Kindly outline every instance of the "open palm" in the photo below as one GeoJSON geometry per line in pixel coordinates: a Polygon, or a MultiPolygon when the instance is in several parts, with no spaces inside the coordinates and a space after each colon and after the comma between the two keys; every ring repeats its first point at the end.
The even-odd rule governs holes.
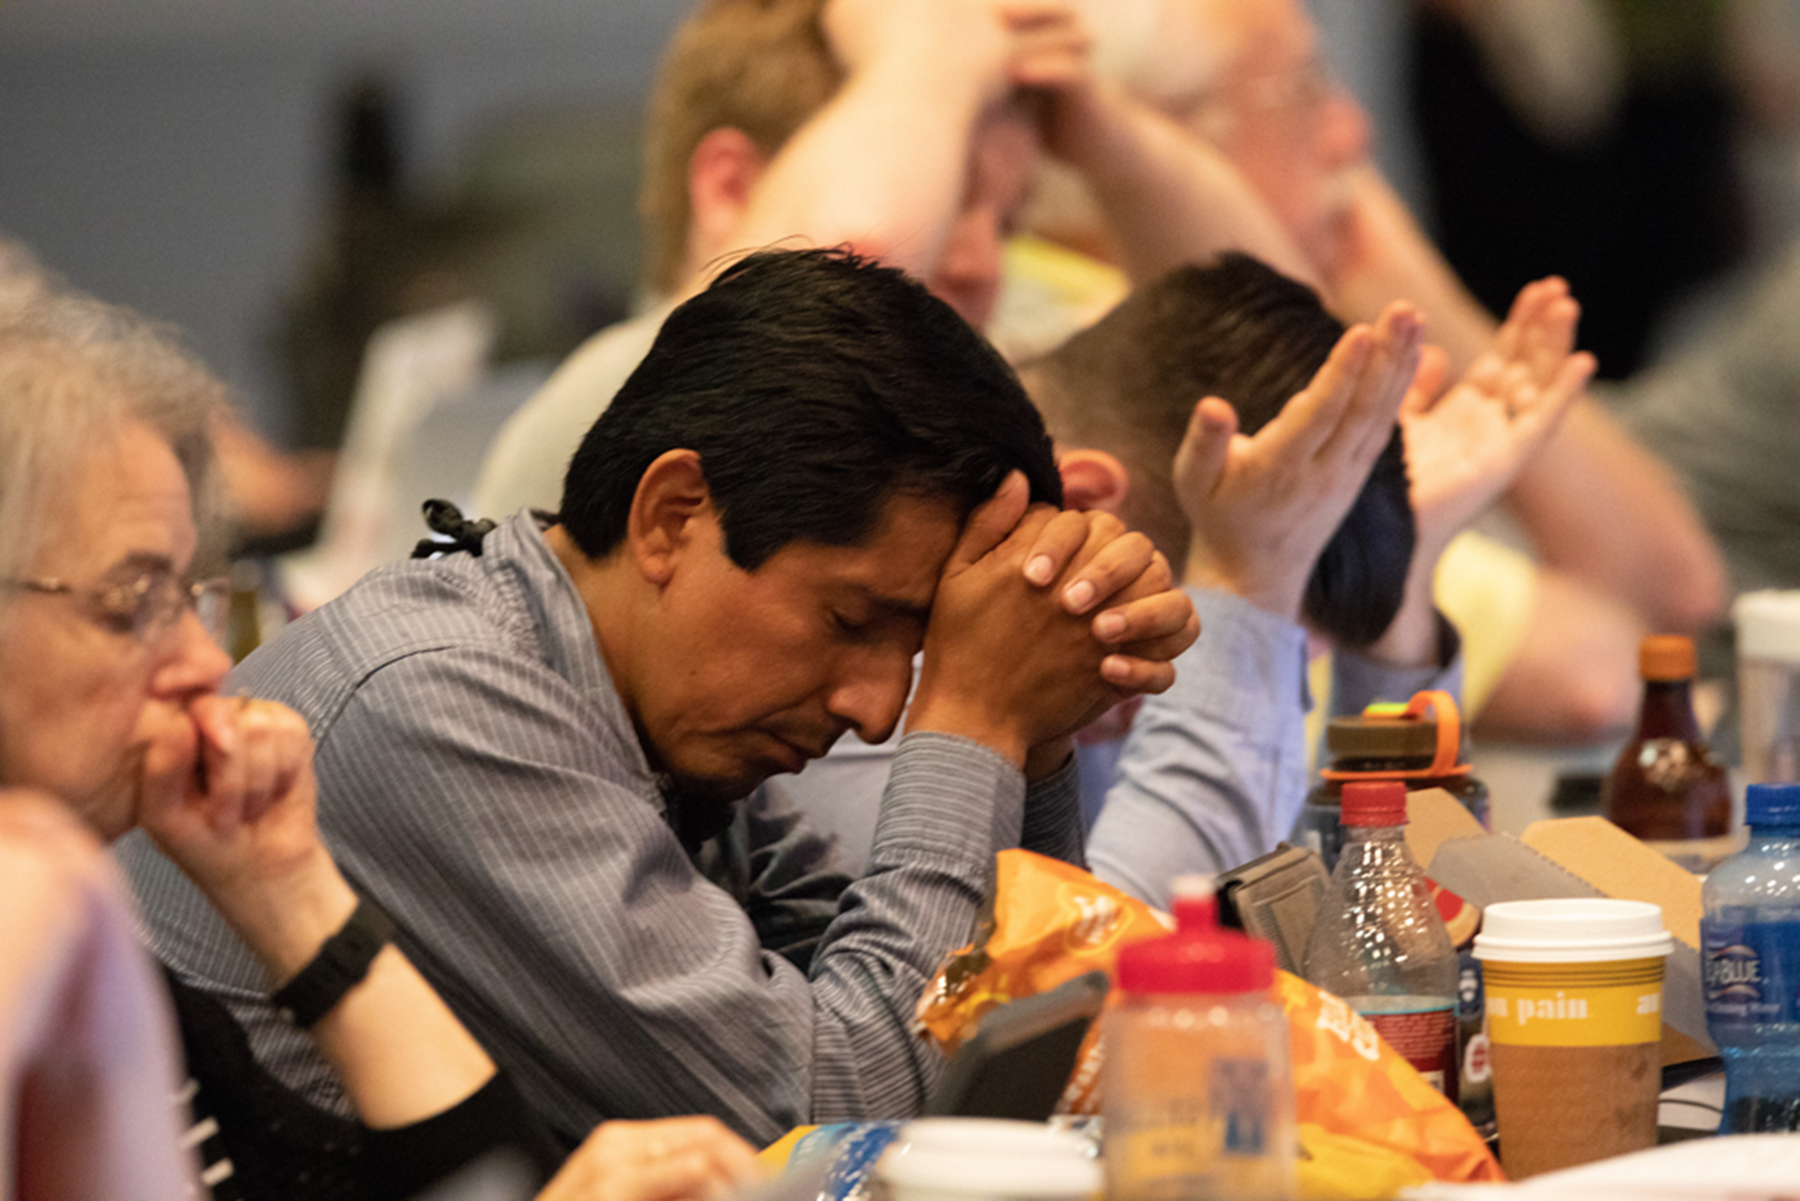
{"type": "Polygon", "coordinates": [[[1441,548],[1508,488],[1519,469],[1552,432],[1594,372],[1593,356],[1572,351],[1579,308],[1563,280],[1553,277],[1526,285],[1490,346],[1452,388],[1442,389],[1446,363],[1440,353],[1428,357],[1400,413],[1420,545],[1441,548]]]}

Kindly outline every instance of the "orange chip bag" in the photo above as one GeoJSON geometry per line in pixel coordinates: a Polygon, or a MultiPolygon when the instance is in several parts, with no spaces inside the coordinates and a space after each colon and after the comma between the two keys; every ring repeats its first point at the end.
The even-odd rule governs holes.
{"type": "MultiPolygon", "coordinates": [[[[1307,1196],[1361,1196],[1327,1166],[1341,1162],[1353,1169],[1359,1157],[1403,1156],[1394,1178],[1409,1174],[1411,1163],[1434,1179],[1459,1182],[1504,1180],[1497,1163],[1460,1111],[1385,1043],[1371,1025],[1341,1000],[1287,973],[1278,973],[1275,992],[1290,1021],[1298,1121],[1318,1132],[1302,1143],[1317,1160],[1301,1173],[1307,1196]]],[[[996,892],[971,945],[949,954],[917,1007],[919,1030],[947,1053],[956,1050],[990,1008],[1042,992],[1093,969],[1113,972],[1121,947],[1165,934],[1172,925],[1151,907],[1068,864],[1018,849],[998,855],[996,892]]],[[[1059,1107],[1064,1113],[1100,1112],[1098,1024],[1090,1033],[1059,1107]]]]}
{"type": "MultiPolygon", "coordinates": [[[[1121,946],[1168,933],[1174,924],[1149,906],[1067,863],[1021,850],[1007,850],[998,854],[995,891],[977,929],[974,943],[948,955],[918,1005],[916,1017],[919,1030],[947,1054],[953,1053],[988,1011],[1004,1003],[1048,991],[1095,968],[1113,974],[1121,946]]],[[[1059,1104],[1059,1112],[1082,1114],[1099,1113],[1098,1022],[1083,1042],[1076,1071],[1059,1104]]]]}

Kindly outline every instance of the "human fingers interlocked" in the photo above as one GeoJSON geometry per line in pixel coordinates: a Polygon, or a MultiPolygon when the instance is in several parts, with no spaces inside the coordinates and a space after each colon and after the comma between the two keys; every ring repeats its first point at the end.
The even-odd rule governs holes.
{"type": "Polygon", "coordinates": [[[1172,660],[1197,639],[1200,625],[1186,596],[1175,589],[1171,565],[1145,534],[1127,529],[1118,518],[1108,513],[1066,511],[1056,515],[1041,529],[1025,563],[1026,579],[1042,587],[1054,582],[1062,606],[1071,614],[1095,613],[1090,627],[1095,638],[1111,650],[1101,664],[1101,676],[1114,687],[1130,692],[1161,692],[1173,682],[1172,660]]]}

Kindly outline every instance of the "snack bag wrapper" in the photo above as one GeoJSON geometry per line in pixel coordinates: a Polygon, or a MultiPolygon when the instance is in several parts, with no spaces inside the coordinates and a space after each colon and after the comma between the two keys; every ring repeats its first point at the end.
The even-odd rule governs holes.
{"type": "MultiPolygon", "coordinates": [[[[1301,1176],[1304,1196],[1322,1198],[1392,1195],[1376,1183],[1410,1184],[1429,1179],[1458,1182],[1504,1181],[1499,1165],[1460,1111],[1404,1060],[1347,1003],[1285,972],[1278,972],[1274,992],[1289,1021],[1303,1157],[1301,1176]]],[[[917,1026],[922,1035],[950,1054],[973,1032],[981,1016],[999,1004],[1045,991],[1097,967],[1113,973],[1121,947],[1166,933],[1172,924],[1154,909],[1071,865],[1026,851],[1009,849],[998,854],[996,891],[970,945],[948,955],[917,1006],[917,1026]]],[[[1078,1115],[1100,1112],[1100,1023],[1095,1023],[1058,1109],[1078,1115]]]]}

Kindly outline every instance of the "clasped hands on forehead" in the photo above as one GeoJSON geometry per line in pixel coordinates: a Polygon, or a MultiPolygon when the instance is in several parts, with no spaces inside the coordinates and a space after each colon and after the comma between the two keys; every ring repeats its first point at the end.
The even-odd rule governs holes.
{"type": "Polygon", "coordinates": [[[1148,541],[1106,514],[1062,512],[1039,506],[1023,514],[1023,488],[1012,482],[969,520],[938,586],[927,636],[925,663],[907,728],[972,736],[1020,763],[1047,743],[1066,737],[1128,694],[1165,689],[1174,680],[1170,661],[1198,637],[1198,621],[1185,595],[1172,589],[1169,565],[1148,541]]]}

